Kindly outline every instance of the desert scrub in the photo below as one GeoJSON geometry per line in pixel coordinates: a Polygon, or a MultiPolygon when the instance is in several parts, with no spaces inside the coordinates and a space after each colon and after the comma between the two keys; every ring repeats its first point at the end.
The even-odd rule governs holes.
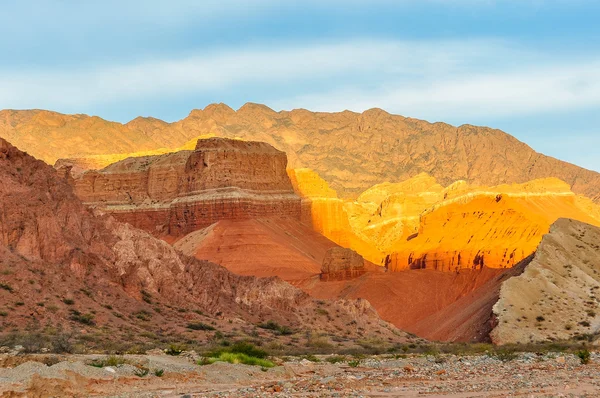
{"type": "Polygon", "coordinates": [[[269,354],[265,351],[257,348],[252,344],[245,342],[236,342],[233,345],[210,352],[206,353],[204,358],[198,361],[199,366],[213,363],[218,361],[232,363],[239,363],[267,368],[275,366],[274,363],[266,359],[269,354]]]}
{"type": "Polygon", "coordinates": [[[89,362],[88,365],[95,367],[101,368],[109,366],[114,367],[127,363],[124,357],[120,356],[112,355],[104,358],[94,359],[89,362]]]}
{"type": "Polygon", "coordinates": [[[275,364],[268,360],[251,356],[241,353],[226,352],[222,352],[218,357],[214,357],[204,358],[197,363],[200,365],[210,364],[216,362],[226,362],[234,364],[243,364],[255,366],[260,366],[264,368],[270,368],[275,366],[275,364]]]}
{"type": "Polygon", "coordinates": [[[185,345],[181,344],[170,344],[168,348],[164,351],[167,355],[176,356],[180,355],[183,352],[188,348],[185,345]]]}
{"type": "Polygon", "coordinates": [[[576,355],[580,360],[582,364],[588,364],[590,361],[590,356],[591,358],[590,352],[586,349],[575,352],[577,353],[576,354],[576,355]]]}
{"type": "Polygon", "coordinates": [[[280,325],[276,322],[270,320],[265,323],[258,324],[257,326],[260,328],[273,331],[275,334],[282,335],[290,335],[294,333],[292,329],[287,326],[281,325],[280,325]]]}
{"type": "Polygon", "coordinates": [[[192,322],[194,323],[189,323],[187,326],[188,329],[195,330],[208,331],[212,331],[216,329],[212,326],[201,322],[192,322]]]}

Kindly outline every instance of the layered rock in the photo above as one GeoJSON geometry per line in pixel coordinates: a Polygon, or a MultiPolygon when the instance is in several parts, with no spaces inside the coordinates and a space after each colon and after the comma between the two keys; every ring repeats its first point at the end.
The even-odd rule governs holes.
{"type": "Polygon", "coordinates": [[[366,271],[364,264],[364,259],[357,253],[350,249],[338,247],[335,247],[328,250],[323,261],[320,277],[321,281],[347,280],[356,278],[364,274],[366,271]]]}
{"type": "Polygon", "coordinates": [[[112,214],[118,219],[159,236],[180,237],[224,219],[243,219],[272,216],[291,217],[300,220],[301,212],[300,198],[295,195],[286,171],[287,159],[285,154],[264,143],[212,138],[199,140],[194,151],[182,151],[163,155],[129,158],[113,164],[99,171],[88,171],[74,181],[76,195],[87,204],[112,214]]]}
{"type": "Polygon", "coordinates": [[[499,300],[494,306],[493,310],[497,320],[497,325],[490,335],[495,344],[539,342],[574,339],[597,334],[600,329],[600,313],[598,312],[600,284],[600,228],[574,220],[560,219],[553,224],[549,233],[545,235],[532,260],[521,275],[507,280],[501,288],[499,300]]]}
{"type": "MultiPolygon", "coordinates": [[[[34,323],[43,325],[51,324],[95,334],[93,339],[127,340],[121,333],[137,334],[141,331],[172,337],[186,331],[185,323],[202,320],[212,323],[221,330],[235,332],[239,326],[249,327],[270,319],[298,330],[320,330],[334,335],[351,321],[370,333],[397,339],[401,334],[378,318],[376,313],[366,301],[317,302],[301,291],[277,278],[262,278],[234,275],[221,266],[181,255],[171,245],[148,234],[104,215],[95,215],[75,196],[69,183],[52,168],[0,140],[0,262],[2,266],[0,298],[3,302],[22,302],[2,318],[11,328],[11,332],[31,328],[34,323]],[[323,322],[314,321],[314,313],[319,309],[341,315],[323,322]]],[[[206,332],[195,332],[194,339],[204,340],[206,332]]],[[[359,336],[358,329],[349,331],[350,335],[359,336]]]]}
{"type": "Polygon", "coordinates": [[[477,187],[462,192],[445,194],[446,199],[436,204],[421,214],[418,233],[405,241],[398,241],[395,246],[395,252],[390,256],[389,269],[397,270],[426,268],[447,271],[455,271],[461,268],[481,268],[485,266],[496,268],[510,268],[534,252],[552,223],[563,216],[599,225],[600,221],[585,205],[587,199],[579,197],[571,192],[568,185],[557,179],[547,179],[530,182],[526,184],[485,188],[477,187]]]}

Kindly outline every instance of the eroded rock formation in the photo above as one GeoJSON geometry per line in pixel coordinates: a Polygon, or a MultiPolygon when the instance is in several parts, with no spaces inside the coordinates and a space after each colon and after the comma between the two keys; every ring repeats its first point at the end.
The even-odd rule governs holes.
{"type": "Polygon", "coordinates": [[[521,275],[507,280],[501,288],[500,297],[493,310],[497,320],[497,326],[491,333],[492,340],[497,344],[540,342],[572,339],[598,333],[600,326],[600,314],[598,310],[600,285],[600,228],[574,220],[560,219],[553,224],[549,233],[545,235],[532,260],[521,275]]]}
{"type": "MultiPolygon", "coordinates": [[[[186,333],[186,322],[213,322],[220,330],[233,332],[243,325],[252,326],[270,319],[298,330],[321,330],[335,334],[342,330],[358,337],[362,330],[396,339],[402,335],[379,318],[368,302],[344,300],[335,303],[317,302],[301,291],[277,278],[261,278],[235,275],[219,265],[180,255],[171,245],[129,225],[120,223],[105,215],[95,215],[75,196],[69,183],[48,165],[33,158],[0,139],[0,262],[2,267],[0,297],[1,302],[21,302],[9,313],[3,314],[3,324],[11,325],[11,331],[20,330],[33,324],[58,324],[91,333],[98,339],[115,339],[121,332],[139,334],[140,330],[155,333],[186,333]],[[341,316],[327,320],[313,320],[318,308],[341,316]],[[350,322],[357,324],[361,331],[343,329],[350,322]]],[[[210,336],[195,331],[194,339],[204,339],[210,336]]]]}
{"type": "Polygon", "coordinates": [[[264,143],[214,138],[199,140],[194,151],[181,151],[168,154],[124,159],[99,171],[88,171],[75,180],[75,191],[78,197],[87,204],[112,214],[118,219],[162,237],[181,237],[191,232],[208,226],[220,220],[275,216],[300,219],[301,207],[300,198],[295,195],[286,171],[287,159],[285,154],[264,143]]]}
{"type": "Polygon", "coordinates": [[[315,229],[342,246],[352,248],[370,261],[393,271],[425,268],[446,271],[455,271],[462,268],[480,269],[484,267],[507,268],[514,266],[533,252],[552,223],[562,216],[600,225],[600,207],[587,198],[573,193],[567,184],[557,179],[536,180],[523,184],[502,185],[494,187],[473,186],[463,181],[458,181],[444,188],[431,176],[423,174],[402,182],[377,184],[363,193],[355,200],[338,199],[330,188],[312,172],[304,170],[289,171],[296,191],[303,199],[303,219],[312,224],[315,229]]]}
{"type": "Polygon", "coordinates": [[[321,268],[320,279],[323,281],[346,280],[353,279],[362,275],[366,272],[363,258],[357,253],[350,249],[338,247],[333,247],[327,251],[321,268]]]}

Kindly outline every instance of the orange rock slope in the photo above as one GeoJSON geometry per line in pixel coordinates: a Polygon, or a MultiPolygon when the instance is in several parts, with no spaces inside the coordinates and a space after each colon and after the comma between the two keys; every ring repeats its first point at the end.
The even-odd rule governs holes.
{"type": "Polygon", "coordinates": [[[303,220],[311,222],[314,228],[340,245],[354,249],[370,261],[394,271],[407,269],[428,268],[446,271],[455,271],[461,268],[480,268],[484,265],[495,268],[511,267],[533,252],[552,223],[563,216],[597,225],[600,224],[600,207],[587,198],[572,193],[566,183],[556,179],[535,180],[529,183],[483,187],[471,186],[463,181],[456,182],[445,188],[438,184],[434,178],[423,174],[399,183],[385,183],[376,185],[364,192],[354,201],[340,199],[311,169],[288,170],[297,193],[303,197],[303,220]]]}

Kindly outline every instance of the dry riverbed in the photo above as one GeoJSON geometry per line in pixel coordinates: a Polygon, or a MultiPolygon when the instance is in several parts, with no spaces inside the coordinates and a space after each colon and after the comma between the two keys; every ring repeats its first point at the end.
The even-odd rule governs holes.
{"type": "Polygon", "coordinates": [[[201,366],[196,363],[198,356],[193,353],[184,353],[179,356],[169,356],[158,351],[147,355],[128,355],[112,359],[112,364],[105,364],[107,356],[91,355],[25,355],[12,353],[0,354],[0,397],[53,397],[62,396],[85,397],[306,397],[505,397],[509,396],[538,397],[600,397],[600,356],[592,353],[590,363],[584,365],[574,354],[560,353],[535,354],[525,353],[500,359],[489,355],[471,356],[444,355],[428,356],[372,356],[359,359],[324,356],[305,358],[275,359],[277,366],[270,368],[220,362],[201,366]]]}

